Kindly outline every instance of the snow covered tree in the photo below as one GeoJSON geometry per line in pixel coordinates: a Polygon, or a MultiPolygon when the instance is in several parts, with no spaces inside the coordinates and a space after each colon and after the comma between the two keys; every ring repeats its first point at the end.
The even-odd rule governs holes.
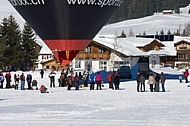
{"type": "Polygon", "coordinates": [[[182,36],[187,36],[186,30],[184,29],[182,33],[182,36]]]}
{"type": "Polygon", "coordinates": [[[135,35],[132,29],[130,29],[129,33],[129,37],[134,37],[135,35]]]}
{"type": "Polygon", "coordinates": [[[190,21],[189,24],[188,22],[186,26],[185,27],[186,33],[189,37],[190,33],[190,21]]]}
{"type": "Polygon", "coordinates": [[[35,48],[36,45],[35,34],[33,30],[29,25],[28,23],[25,23],[24,28],[22,32],[22,36],[21,49],[21,60],[22,58],[20,66],[21,70],[27,70],[31,68],[34,64],[35,61],[36,63],[38,56],[38,54],[35,48]]]}

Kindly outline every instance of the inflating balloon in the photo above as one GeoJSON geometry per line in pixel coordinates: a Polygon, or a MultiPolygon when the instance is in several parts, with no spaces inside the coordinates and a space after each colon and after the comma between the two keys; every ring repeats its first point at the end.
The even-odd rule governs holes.
{"type": "Polygon", "coordinates": [[[8,0],[21,15],[32,27],[47,45],[52,51],[55,56],[60,63],[64,66],[68,64],[73,60],[80,50],[84,50],[88,45],[97,33],[108,20],[115,10],[122,4],[122,0],[8,0]]]}

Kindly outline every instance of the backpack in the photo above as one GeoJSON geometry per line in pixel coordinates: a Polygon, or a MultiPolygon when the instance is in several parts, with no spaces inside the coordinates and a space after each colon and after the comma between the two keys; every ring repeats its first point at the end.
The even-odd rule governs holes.
{"type": "Polygon", "coordinates": [[[0,82],[4,82],[4,76],[0,76],[0,82]]]}

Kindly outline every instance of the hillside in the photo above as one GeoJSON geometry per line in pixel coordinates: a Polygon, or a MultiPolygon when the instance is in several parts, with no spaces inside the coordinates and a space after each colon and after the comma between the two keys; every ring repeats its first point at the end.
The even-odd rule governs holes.
{"type": "Polygon", "coordinates": [[[188,0],[161,0],[163,1],[157,0],[123,0],[124,2],[122,6],[114,13],[110,20],[111,23],[115,22],[132,19],[139,18],[152,15],[156,12],[162,12],[164,10],[174,10],[178,13],[180,12],[179,9],[179,8],[187,6],[190,4],[190,1],[188,0]]]}
{"type": "MultiPolygon", "coordinates": [[[[161,13],[157,13],[153,15],[141,18],[128,20],[104,26],[100,31],[98,34],[99,35],[113,35],[115,34],[120,35],[123,30],[127,35],[128,35],[131,29],[135,35],[143,34],[144,32],[147,34],[156,34],[157,31],[159,35],[160,33],[160,32],[163,28],[164,33],[167,33],[169,29],[171,32],[172,33],[180,29],[182,33],[182,31],[187,24],[188,23],[190,22],[190,14],[184,13],[178,14],[164,15],[161,13]]],[[[184,11],[185,13],[185,9],[183,9],[184,11]]]]}

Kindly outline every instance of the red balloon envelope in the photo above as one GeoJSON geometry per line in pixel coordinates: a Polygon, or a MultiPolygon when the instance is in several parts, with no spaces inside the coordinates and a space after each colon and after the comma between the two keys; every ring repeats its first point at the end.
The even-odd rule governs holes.
{"type": "Polygon", "coordinates": [[[75,57],[80,50],[84,50],[93,38],[102,27],[108,20],[114,11],[122,4],[123,0],[8,0],[15,8],[32,27],[52,51],[55,56],[60,63],[64,66],[70,63],[75,57]]]}

